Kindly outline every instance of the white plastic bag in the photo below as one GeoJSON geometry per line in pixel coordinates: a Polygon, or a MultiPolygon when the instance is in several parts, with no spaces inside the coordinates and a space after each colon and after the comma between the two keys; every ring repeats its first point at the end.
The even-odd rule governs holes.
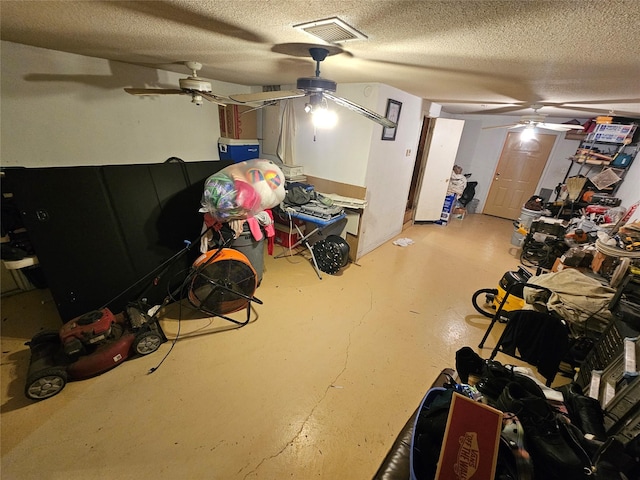
{"type": "Polygon", "coordinates": [[[236,219],[246,219],[266,209],[272,208],[281,203],[285,196],[285,190],[284,186],[285,178],[281,170],[274,162],[264,159],[253,159],[231,165],[210,176],[205,182],[204,191],[201,202],[200,213],[209,213],[212,217],[221,222],[226,222],[236,219]]]}

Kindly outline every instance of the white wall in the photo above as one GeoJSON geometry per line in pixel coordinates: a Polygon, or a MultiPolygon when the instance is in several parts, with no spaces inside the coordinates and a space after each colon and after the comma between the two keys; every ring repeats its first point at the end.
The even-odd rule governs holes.
{"type": "MultiPolygon", "coordinates": [[[[192,104],[187,96],[136,97],[124,93],[123,87],[157,86],[175,88],[182,74],[16,44],[2,41],[1,46],[1,130],[0,161],[3,166],[23,166],[27,167],[147,163],[161,162],[174,155],[186,161],[216,159],[219,130],[217,107],[208,103],[199,107],[192,104]]],[[[314,142],[308,116],[302,114],[303,100],[299,101],[297,149],[299,163],[311,175],[367,187],[369,204],[363,219],[364,235],[360,252],[366,253],[401,232],[401,228],[422,120],[422,99],[385,85],[349,84],[339,85],[337,94],[381,113],[385,111],[387,98],[392,98],[403,102],[396,141],[381,141],[381,126],[342,107],[331,104],[339,114],[339,126],[332,131],[318,131],[314,142]]],[[[443,116],[467,120],[456,162],[478,182],[477,196],[483,205],[506,134],[504,129],[482,130],[483,126],[514,123],[518,116],[443,116]]],[[[577,147],[577,141],[566,141],[560,133],[539,187],[553,188],[562,178],[569,163],[566,159],[577,147]]],[[[618,193],[626,207],[640,198],[640,160],[636,159],[618,193]]],[[[212,81],[214,92],[224,94],[250,92],[248,87],[212,81]]]]}
{"type": "MultiPolygon", "coordinates": [[[[632,205],[640,200],[640,153],[638,153],[633,163],[629,168],[622,184],[615,195],[623,200],[622,205],[628,208],[632,205]]],[[[638,212],[636,212],[636,219],[638,216],[638,212]]]]}
{"type": "Polygon", "coordinates": [[[363,217],[363,229],[365,233],[359,247],[361,255],[369,252],[401,232],[417,150],[422,122],[422,99],[387,85],[380,85],[377,105],[375,110],[382,113],[386,110],[387,99],[391,98],[402,102],[402,106],[395,141],[381,141],[382,127],[377,124],[373,124],[370,153],[365,182],[368,192],[369,205],[363,217]]]}
{"type": "Polygon", "coordinates": [[[297,125],[296,146],[296,164],[304,167],[305,173],[339,182],[367,187],[368,207],[364,210],[359,247],[359,256],[367,253],[401,232],[402,225],[420,131],[422,99],[389,86],[377,84],[340,84],[336,94],[382,114],[386,111],[387,99],[391,98],[400,101],[402,105],[395,141],[381,141],[382,126],[354,112],[330,102],[328,107],[338,113],[338,125],[330,130],[314,129],[309,115],[304,112],[305,99],[296,99],[295,107],[297,125]]]}
{"type": "MultiPolygon", "coordinates": [[[[190,97],[183,95],[135,97],[123,92],[124,87],[177,87],[179,79],[189,74],[181,74],[38,48],[2,41],[1,46],[1,161],[3,166],[24,166],[28,167],[144,163],[162,162],[172,155],[188,161],[218,159],[217,144],[219,133],[217,105],[207,102],[201,106],[190,103],[190,97]]],[[[213,81],[213,92],[223,94],[249,92],[248,87],[213,81]]]]}
{"type": "MultiPolygon", "coordinates": [[[[478,211],[482,212],[492,180],[508,130],[504,128],[482,129],[487,127],[517,123],[519,116],[467,115],[451,115],[452,118],[460,118],[466,121],[459,150],[455,163],[462,166],[464,173],[471,173],[470,181],[477,181],[476,197],[479,201],[478,211]]],[[[557,137],[548,162],[543,172],[539,183],[536,189],[537,194],[541,188],[554,189],[558,183],[562,182],[571,164],[567,158],[575,154],[580,142],[576,140],[565,140],[565,132],[556,132],[548,130],[540,130],[545,134],[552,134],[557,137]]],[[[630,168],[621,187],[616,194],[622,201],[623,206],[628,207],[640,198],[640,159],[636,160],[630,168]]],[[[573,118],[554,118],[553,123],[562,123],[573,118]]],[[[572,176],[578,173],[578,168],[576,164],[571,171],[572,176]]],[[[581,173],[585,174],[588,170],[583,169],[581,173]]],[[[577,119],[583,123],[587,119],[577,119]]]]}
{"type": "MultiPolygon", "coordinates": [[[[124,87],[154,87],[176,88],[181,74],[6,42],[2,42],[1,70],[1,161],[3,166],[22,166],[29,167],[91,165],[162,162],[172,155],[187,160],[218,159],[217,146],[219,127],[216,104],[192,105],[188,96],[134,97],[123,92],[124,87]]],[[[298,100],[297,163],[304,166],[308,174],[368,188],[369,207],[363,220],[366,241],[363,246],[368,252],[400,232],[413,165],[421,120],[419,112],[421,99],[396,89],[377,85],[353,84],[339,86],[337,94],[381,113],[385,112],[387,97],[403,102],[396,141],[380,141],[382,126],[346,109],[330,103],[339,114],[339,126],[332,131],[317,131],[315,137],[307,115],[303,113],[304,100],[298,100]]],[[[212,81],[213,91],[222,94],[250,92],[249,87],[212,81]]]]}
{"type": "MultiPolygon", "coordinates": [[[[370,149],[370,139],[375,123],[353,112],[330,101],[328,103],[329,109],[335,111],[338,117],[338,124],[333,129],[315,129],[311,122],[311,116],[304,112],[304,105],[309,99],[301,98],[294,102],[297,123],[296,148],[297,157],[296,164],[304,166],[304,171],[310,175],[355,185],[365,186],[365,177],[370,149]]],[[[378,94],[378,86],[366,84],[341,84],[335,94],[357,103],[375,108],[378,94]]]]}

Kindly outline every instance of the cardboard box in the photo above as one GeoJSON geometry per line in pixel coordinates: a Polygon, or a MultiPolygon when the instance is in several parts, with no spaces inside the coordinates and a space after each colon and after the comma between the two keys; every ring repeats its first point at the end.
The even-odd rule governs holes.
{"type": "Polygon", "coordinates": [[[460,220],[464,219],[464,218],[467,212],[465,207],[455,207],[453,210],[453,218],[456,219],[460,220]]]}
{"type": "Polygon", "coordinates": [[[435,223],[441,225],[447,225],[457,196],[456,194],[448,194],[445,198],[443,208],[440,219],[434,222],[435,223]]]}
{"type": "Polygon", "coordinates": [[[556,258],[552,267],[551,272],[558,272],[563,270],[567,268],[571,268],[573,267],[568,267],[562,263],[561,257],[557,257],[559,258],[556,258]]]}
{"type": "Polygon", "coordinates": [[[219,113],[220,131],[221,136],[232,139],[253,139],[257,138],[257,110],[252,110],[253,107],[238,105],[229,105],[225,106],[218,106],[219,113]]]}
{"type": "Polygon", "coordinates": [[[562,257],[558,257],[554,262],[554,263],[552,267],[551,272],[559,272],[566,269],[576,269],[584,273],[589,269],[580,266],[568,265],[564,263],[563,262],[562,257]]]}
{"type": "Polygon", "coordinates": [[[304,173],[304,167],[302,166],[298,166],[282,165],[280,167],[282,171],[286,178],[294,177],[296,176],[303,175],[304,173]]]}
{"type": "Polygon", "coordinates": [[[616,258],[604,254],[604,253],[597,251],[595,254],[591,263],[591,270],[595,273],[602,275],[608,275],[612,273],[616,265],[616,258]]]}
{"type": "Polygon", "coordinates": [[[435,478],[439,480],[462,479],[474,478],[480,480],[492,480],[495,475],[500,437],[503,426],[503,414],[498,410],[454,392],[449,413],[435,478]]]}

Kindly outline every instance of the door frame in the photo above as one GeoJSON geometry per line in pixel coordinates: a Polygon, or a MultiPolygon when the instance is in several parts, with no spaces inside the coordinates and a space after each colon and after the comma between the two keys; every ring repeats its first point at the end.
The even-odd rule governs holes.
{"type": "Polygon", "coordinates": [[[420,183],[420,179],[425,168],[427,158],[424,154],[425,147],[428,143],[427,141],[434,119],[425,115],[422,122],[421,132],[415,158],[414,167],[408,195],[406,207],[403,219],[403,230],[413,224],[413,219],[418,198],[418,194],[420,183]]]}

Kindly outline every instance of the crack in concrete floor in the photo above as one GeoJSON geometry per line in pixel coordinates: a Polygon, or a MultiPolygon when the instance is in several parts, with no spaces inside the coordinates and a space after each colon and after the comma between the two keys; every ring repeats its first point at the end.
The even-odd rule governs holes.
{"type": "MultiPolygon", "coordinates": [[[[309,420],[313,415],[316,410],[325,399],[331,388],[342,388],[336,386],[336,382],[342,375],[346,371],[349,358],[349,352],[351,345],[351,338],[355,330],[361,326],[366,316],[372,311],[373,305],[373,292],[369,287],[370,298],[369,309],[362,314],[358,323],[354,325],[349,333],[345,354],[345,359],[342,368],[326,388],[324,394],[316,403],[302,423],[300,427],[290,440],[289,439],[280,450],[274,454],[264,458],[250,471],[242,478],[246,479],[251,475],[258,471],[263,464],[268,461],[276,458],[283,454],[287,449],[295,443],[302,433],[309,420]]],[[[238,472],[239,475],[245,467],[243,467],[238,472]]]]}

